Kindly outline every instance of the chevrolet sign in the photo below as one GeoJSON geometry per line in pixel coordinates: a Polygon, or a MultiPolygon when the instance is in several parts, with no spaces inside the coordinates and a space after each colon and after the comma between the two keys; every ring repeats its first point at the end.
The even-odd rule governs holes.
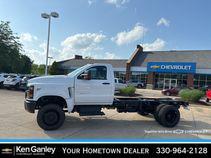
{"type": "Polygon", "coordinates": [[[147,71],[150,72],[159,72],[176,73],[195,73],[196,71],[196,63],[186,62],[188,63],[184,62],[149,62],[147,66],[147,71]]]}

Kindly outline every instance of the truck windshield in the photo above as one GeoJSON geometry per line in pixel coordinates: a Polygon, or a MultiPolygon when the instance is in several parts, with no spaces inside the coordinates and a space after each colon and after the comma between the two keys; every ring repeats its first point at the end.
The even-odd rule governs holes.
{"type": "Polygon", "coordinates": [[[80,72],[81,72],[90,66],[90,64],[86,64],[88,65],[85,65],[75,70],[68,74],[69,77],[74,77],[75,76],[80,72]]]}

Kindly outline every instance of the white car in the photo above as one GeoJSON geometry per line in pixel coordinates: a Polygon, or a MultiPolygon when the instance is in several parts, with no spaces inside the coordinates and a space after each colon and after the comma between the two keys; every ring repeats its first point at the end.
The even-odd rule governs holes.
{"type": "Polygon", "coordinates": [[[18,88],[21,80],[22,78],[19,76],[15,74],[11,75],[9,75],[5,80],[3,83],[3,86],[7,88],[18,88]]]}
{"type": "Polygon", "coordinates": [[[124,82],[120,79],[116,78],[114,79],[115,83],[115,91],[118,91],[123,88],[127,87],[127,84],[123,83],[124,82]]]}
{"type": "Polygon", "coordinates": [[[126,84],[129,86],[133,86],[137,88],[144,88],[145,86],[145,84],[141,82],[134,80],[135,81],[130,81],[126,84]]]}
{"type": "Polygon", "coordinates": [[[9,75],[5,73],[1,73],[0,76],[0,87],[4,86],[3,85],[3,83],[8,76],[9,75]]]}

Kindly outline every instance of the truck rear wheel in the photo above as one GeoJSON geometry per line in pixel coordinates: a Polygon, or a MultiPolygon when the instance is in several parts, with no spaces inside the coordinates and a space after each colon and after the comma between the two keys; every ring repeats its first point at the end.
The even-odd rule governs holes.
{"type": "Polygon", "coordinates": [[[161,124],[160,119],[158,115],[160,110],[161,110],[162,107],[167,106],[165,104],[161,104],[157,106],[156,109],[154,113],[154,117],[156,121],[160,124],[161,124]]]}
{"type": "Polygon", "coordinates": [[[165,127],[173,127],[177,125],[180,119],[180,113],[178,109],[178,108],[175,107],[171,105],[165,105],[167,106],[163,106],[160,110],[158,114],[159,120],[161,125],[163,125],[165,127]]]}
{"type": "Polygon", "coordinates": [[[37,122],[40,127],[45,130],[53,130],[57,129],[63,125],[65,118],[65,114],[61,106],[54,104],[50,104],[43,106],[38,112],[37,118],[37,122]]]}
{"type": "Polygon", "coordinates": [[[137,113],[140,115],[144,116],[148,116],[149,114],[150,113],[146,112],[146,110],[142,109],[145,107],[141,106],[140,106],[137,113]]]}
{"type": "Polygon", "coordinates": [[[144,116],[148,116],[150,114],[147,112],[138,112],[138,114],[144,116]]]}

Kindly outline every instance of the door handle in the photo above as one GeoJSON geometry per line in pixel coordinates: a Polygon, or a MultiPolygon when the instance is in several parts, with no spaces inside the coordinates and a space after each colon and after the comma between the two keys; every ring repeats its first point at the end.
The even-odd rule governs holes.
{"type": "Polygon", "coordinates": [[[101,84],[107,85],[111,84],[109,83],[105,82],[101,84]]]}

